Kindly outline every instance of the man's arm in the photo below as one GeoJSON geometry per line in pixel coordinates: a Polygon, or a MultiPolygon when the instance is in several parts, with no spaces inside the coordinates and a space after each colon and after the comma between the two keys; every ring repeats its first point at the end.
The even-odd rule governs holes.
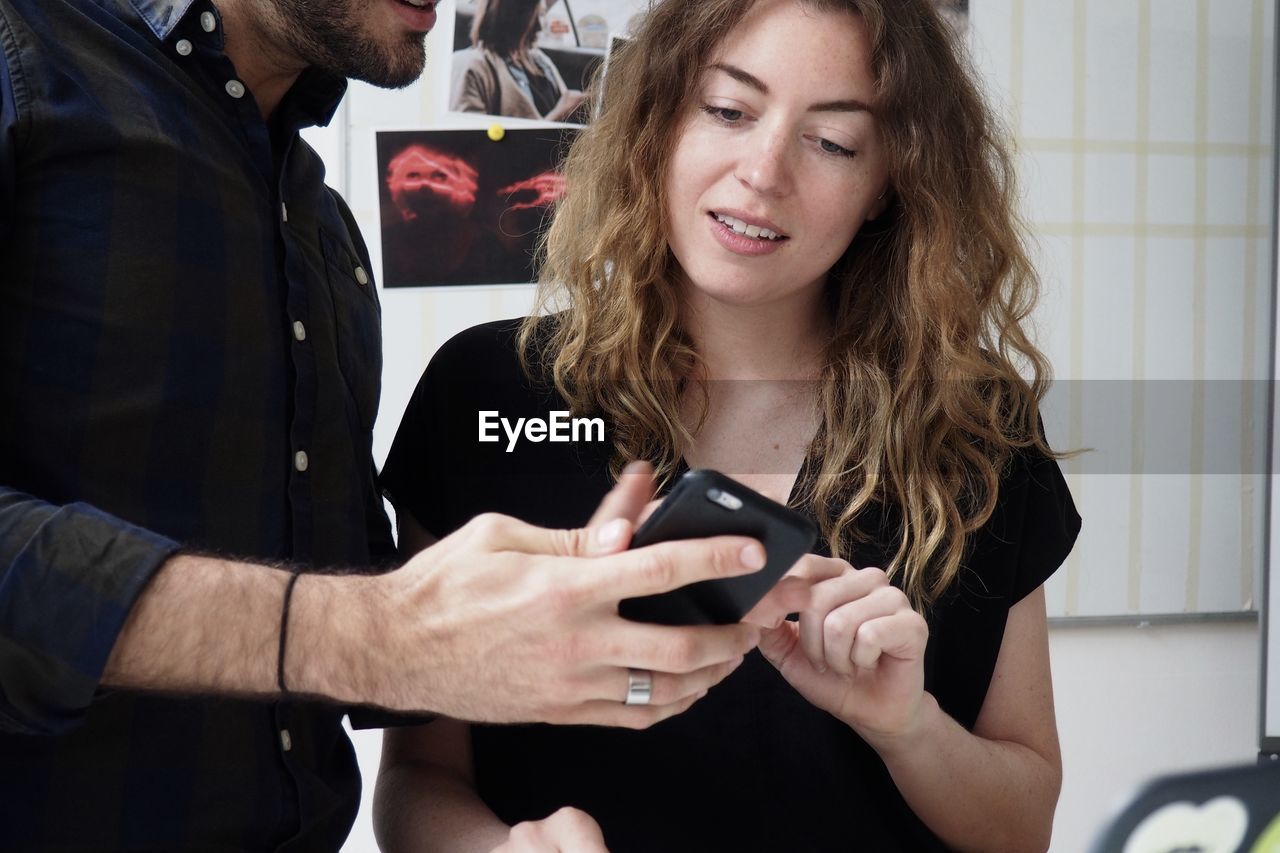
{"type": "Polygon", "coordinates": [[[460,719],[490,722],[532,721],[646,727],[683,710],[702,692],[729,672],[758,641],[758,629],[751,625],[674,627],[631,623],[616,614],[619,599],[674,588],[701,579],[748,573],[763,565],[764,552],[754,540],[732,537],[671,543],[620,553],[652,487],[649,471],[628,477],[606,497],[587,529],[547,531],[501,515],[483,515],[413,557],[398,571],[376,577],[326,578],[319,585],[306,576],[298,585],[293,606],[300,619],[296,626],[291,618],[286,676],[290,685],[350,704],[364,703],[394,710],[429,711],[460,719]],[[631,668],[652,671],[652,697],[649,705],[623,705],[631,668]]]}
{"type": "Polygon", "coordinates": [[[290,574],[287,570],[208,557],[177,554],[159,569],[129,614],[111,652],[102,678],[104,685],[188,693],[269,694],[277,692],[277,656],[284,593],[290,574]]]}
{"type": "MultiPolygon", "coordinates": [[[[476,721],[537,721],[645,727],[681,711],[709,685],[697,679],[706,672],[727,672],[758,641],[758,629],[748,625],[680,627],[632,624],[616,615],[619,598],[656,593],[700,580],[756,571],[765,559],[758,542],[736,537],[670,543],[603,557],[590,538],[627,520],[589,530],[544,530],[501,516],[482,516],[415,557],[399,570],[376,576],[303,574],[296,585],[289,618],[285,679],[290,690],[347,704],[365,704],[395,710],[436,712],[476,721]],[[654,672],[651,705],[624,705],[630,667],[654,672]]],[[[150,556],[164,563],[157,571],[139,572],[136,600],[116,607],[119,627],[94,628],[100,642],[104,640],[102,683],[135,689],[264,696],[276,692],[276,664],[286,570],[187,554],[166,559],[176,545],[159,539],[150,556]]],[[[67,591],[53,583],[59,567],[45,560],[6,562],[0,589],[0,631],[21,649],[23,638],[10,633],[3,614],[40,613],[27,622],[45,622],[67,591]]],[[[105,549],[57,553],[82,587],[98,584],[106,565],[129,565],[105,549]]],[[[38,657],[23,649],[28,666],[0,666],[6,697],[11,689],[53,676],[28,662],[38,657]]],[[[78,636],[80,611],[66,610],[43,634],[78,636]]],[[[80,674],[79,713],[88,705],[100,676],[90,668],[80,674]]],[[[110,518],[114,526],[146,539],[147,534],[110,518]]],[[[26,731],[54,731],[55,727],[28,725],[26,731]]],[[[62,510],[41,504],[54,517],[62,510]]],[[[0,543],[6,539],[0,512],[0,543]]]]}

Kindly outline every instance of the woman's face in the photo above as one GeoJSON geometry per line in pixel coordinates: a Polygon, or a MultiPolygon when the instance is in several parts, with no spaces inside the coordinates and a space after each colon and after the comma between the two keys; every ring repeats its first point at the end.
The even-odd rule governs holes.
{"type": "Polygon", "coordinates": [[[888,168],[875,120],[870,45],[860,18],[849,14],[811,11],[794,0],[762,0],[726,38],[706,66],[693,102],[686,111],[666,179],[670,246],[691,288],[714,300],[745,305],[814,297],[821,292],[827,274],[865,221],[883,212],[888,168]]]}

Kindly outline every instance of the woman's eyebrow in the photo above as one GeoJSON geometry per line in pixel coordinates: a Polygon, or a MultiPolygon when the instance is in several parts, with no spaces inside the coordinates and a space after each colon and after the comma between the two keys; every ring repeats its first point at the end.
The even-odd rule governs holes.
{"type": "Polygon", "coordinates": [[[769,87],[758,78],[744,70],[725,63],[713,63],[709,67],[723,72],[735,80],[756,90],[763,94],[769,94],[769,87]]]}
{"type": "MultiPolygon", "coordinates": [[[[725,63],[713,63],[708,68],[720,71],[735,80],[765,95],[769,94],[769,88],[763,81],[741,68],[725,63]]],[[[839,100],[822,102],[809,105],[807,112],[873,112],[868,104],[856,99],[843,99],[839,100]]]]}

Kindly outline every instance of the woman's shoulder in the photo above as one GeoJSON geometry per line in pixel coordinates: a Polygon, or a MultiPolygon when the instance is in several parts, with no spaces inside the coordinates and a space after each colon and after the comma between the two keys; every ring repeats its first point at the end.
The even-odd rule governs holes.
{"type": "Polygon", "coordinates": [[[426,366],[406,406],[387,464],[386,485],[393,481],[398,472],[422,469],[421,456],[440,453],[440,448],[449,447],[456,454],[466,455],[466,448],[474,449],[478,419],[486,413],[496,412],[511,416],[522,415],[545,407],[544,383],[532,381],[517,351],[519,334],[524,317],[478,324],[455,334],[439,347],[426,366]]]}
{"type": "Polygon", "coordinates": [[[534,334],[526,346],[525,359],[520,356],[521,331],[527,318],[522,317],[483,323],[466,329],[454,335],[441,345],[429,362],[424,377],[427,382],[474,383],[527,386],[543,384],[537,343],[554,325],[555,317],[538,318],[534,327],[534,334]]]}
{"type": "Polygon", "coordinates": [[[460,331],[449,338],[439,347],[429,361],[427,369],[428,373],[444,373],[450,375],[491,375],[495,372],[504,373],[519,365],[517,342],[524,318],[512,318],[479,324],[460,331]]]}
{"type": "Polygon", "coordinates": [[[1014,449],[1000,477],[994,510],[982,527],[973,533],[968,543],[965,568],[957,579],[964,587],[966,579],[980,578],[977,589],[969,591],[984,599],[993,593],[1011,606],[1044,582],[1063,564],[1074,545],[1081,528],[1081,519],[1058,460],[1036,446],[1014,449]]]}
{"type": "Polygon", "coordinates": [[[452,335],[441,345],[433,359],[452,358],[485,352],[502,347],[517,333],[525,318],[517,317],[481,323],[462,330],[452,335]]]}

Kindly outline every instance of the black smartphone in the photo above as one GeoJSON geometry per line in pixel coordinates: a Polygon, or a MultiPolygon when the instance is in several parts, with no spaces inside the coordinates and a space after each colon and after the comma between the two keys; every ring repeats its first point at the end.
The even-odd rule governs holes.
{"type": "Polygon", "coordinates": [[[730,624],[739,621],[803,555],[812,550],[818,532],[811,520],[716,471],[701,469],[689,471],[679,480],[663,502],[635,533],[630,547],[634,549],[660,542],[725,535],[749,536],[762,542],[766,552],[766,565],[756,573],[734,577],[702,581],[660,594],[621,600],[618,613],[629,620],[669,625],[730,624]]]}

